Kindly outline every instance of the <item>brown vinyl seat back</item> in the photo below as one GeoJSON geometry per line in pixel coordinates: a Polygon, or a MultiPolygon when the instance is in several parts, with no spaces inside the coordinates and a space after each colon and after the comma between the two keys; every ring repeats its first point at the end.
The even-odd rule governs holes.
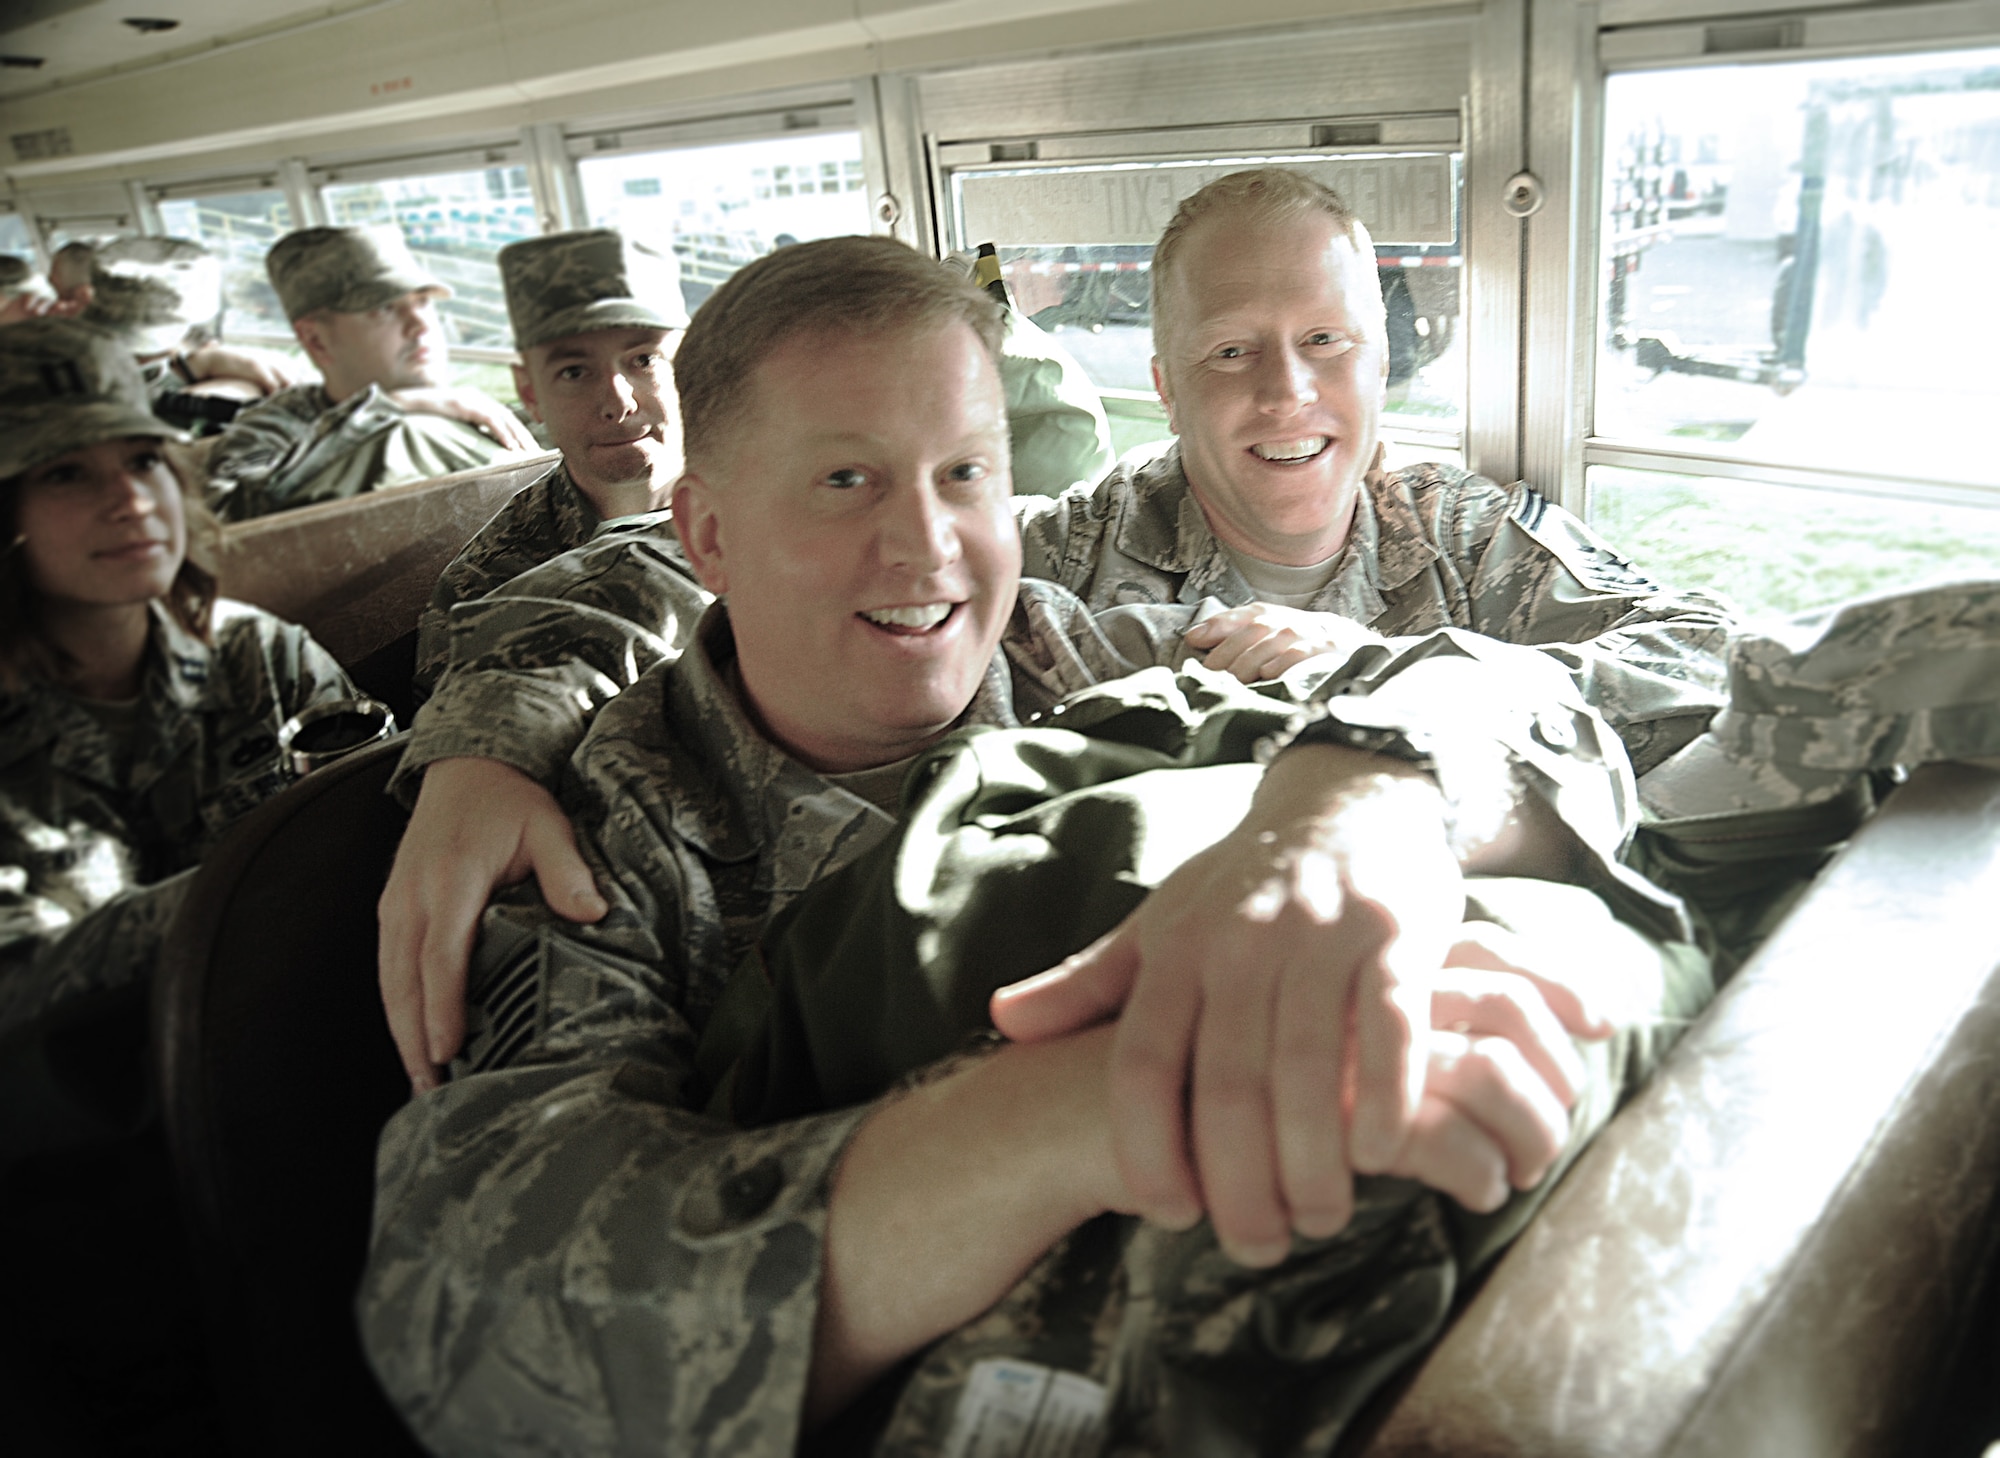
{"type": "Polygon", "coordinates": [[[417,620],[445,566],[512,496],[549,471],[559,457],[553,452],[418,483],[305,507],[226,526],[220,590],[304,627],[353,674],[362,688],[389,703],[405,725],[417,620]]]}
{"type": "Polygon", "coordinates": [[[164,1116],[208,1310],[215,1369],[234,1445],[240,1452],[337,1455],[419,1453],[365,1367],[352,1312],[370,1230],[375,1148],[380,1129],[410,1091],[386,1026],[377,989],[375,904],[407,816],[383,791],[402,745],[391,740],[312,774],[244,819],[203,863],[163,951],[153,1010],[164,1116]]]}
{"type": "Polygon", "coordinates": [[[1937,1425],[1952,1421],[1946,1397],[2000,1239],[2000,775],[1963,764],[1921,768],[1851,842],[1673,1052],[1650,1086],[1605,1129],[1420,1369],[1364,1452],[1370,1458],[1447,1454],[1460,1458],[1838,1458],[1938,1453],[1937,1425]]]}

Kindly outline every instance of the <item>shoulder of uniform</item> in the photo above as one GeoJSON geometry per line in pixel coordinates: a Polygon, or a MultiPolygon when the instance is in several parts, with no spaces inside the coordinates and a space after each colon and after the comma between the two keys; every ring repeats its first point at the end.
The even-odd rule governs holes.
{"type": "Polygon", "coordinates": [[[1657,592],[1661,586],[1595,533],[1585,523],[1526,482],[1516,482],[1512,489],[1507,519],[1558,560],[1582,584],[1593,591],[1629,595],[1657,592]]]}

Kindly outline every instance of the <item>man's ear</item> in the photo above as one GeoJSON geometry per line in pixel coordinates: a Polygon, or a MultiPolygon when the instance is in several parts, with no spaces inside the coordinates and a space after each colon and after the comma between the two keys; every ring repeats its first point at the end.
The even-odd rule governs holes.
{"type": "Polygon", "coordinates": [[[1155,390],[1165,408],[1170,434],[1179,435],[1173,400],[1161,359],[1156,355],[1151,358],[1150,367],[1155,390]]]}
{"type": "Polygon", "coordinates": [[[524,407],[536,422],[545,424],[535,393],[532,376],[523,359],[516,359],[510,366],[518,397],[524,407]]]}
{"type": "Polygon", "coordinates": [[[295,336],[311,363],[324,376],[329,353],[329,347],[322,331],[320,317],[307,313],[291,322],[295,336]]]}
{"type": "Polygon", "coordinates": [[[726,594],[725,533],[716,505],[715,488],[696,472],[688,471],[679,478],[674,488],[672,502],[674,524],[688,558],[703,586],[718,598],[726,594]]]}

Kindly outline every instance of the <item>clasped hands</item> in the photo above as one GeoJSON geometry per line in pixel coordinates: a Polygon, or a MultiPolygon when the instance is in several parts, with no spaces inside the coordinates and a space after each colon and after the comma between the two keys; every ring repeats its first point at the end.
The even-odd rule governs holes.
{"type": "Polygon", "coordinates": [[[1551,965],[1497,926],[1465,922],[1462,874],[1445,841],[1438,790],[1419,773],[1340,749],[1294,749],[1274,763],[1245,824],[1174,872],[1118,929],[1054,969],[995,994],[994,1024],[1017,1043],[1058,1037],[1116,1018],[1107,1087],[1111,1142],[1127,1209],[1166,1226],[1185,1227],[1205,1213],[1232,1258],[1257,1267],[1283,1259],[1292,1237],[1337,1233],[1353,1213],[1355,1173],[1412,1177],[1482,1212],[1540,1181],[1563,1149],[1584,1069],[1570,1036],[1607,1036],[1574,982],[1525,964],[1551,965]]]}

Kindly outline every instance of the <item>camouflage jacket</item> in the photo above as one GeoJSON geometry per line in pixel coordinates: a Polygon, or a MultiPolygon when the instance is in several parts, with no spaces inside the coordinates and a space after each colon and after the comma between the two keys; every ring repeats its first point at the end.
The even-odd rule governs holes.
{"type": "MultiPolygon", "coordinates": [[[[714,607],[679,660],[659,663],[601,713],[572,763],[565,794],[611,912],[592,927],[560,922],[526,892],[488,910],[472,973],[473,1035],[452,1083],[407,1105],[387,1125],[380,1150],[373,1250],[359,1300],[363,1335],[377,1373],[423,1442],[439,1453],[633,1452],[791,1454],[811,1355],[829,1174],[866,1109],[825,1113],[746,1132],[706,1116],[691,1059],[726,977],[775,913],[891,834],[892,817],[789,757],[754,730],[727,684],[733,645],[724,608],[714,607]]],[[[1345,723],[1437,727],[1497,743],[1587,848],[1577,860],[1614,896],[1633,894],[1611,862],[1634,811],[1628,770],[1614,737],[1545,656],[1454,630],[1366,647],[1344,665],[1254,691],[1203,670],[1126,675],[1177,658],[1191,609],[1126,609],[1094,617],[1063,589],[1029,581],[967,721],[1008,726],[1059,712],[1066,696],[1115,678],[1115,693],[1170,700],[1192,729],[1237,707],[1313,697],[1345,723]]]]}
{"type": "MultiPolygon", "coordinates": [[[[1349,557],[1313,606],[1399,636],[1455,626],[1538,647],[1561,664],[1622,737],[1636,768],[1643,774],[1694,739],[1723,702],[1723,655],[1731,622],[1727,605],[1702,593],[1668,591],[1649,581],[1568,514],[1522,483],[1511,491],[1442,466],[1424,466],[1372,481],[1356,519],[1349,557]]],[[[597,708],[663,654],[677,652],[706,598],[695,584],[665,515],[628,518],[586,546],[501,589],[474,615],[462,607],[453,619],[447,688],[417,719],[395,788],[410,799],[426,764],[459,754],[495,758],[551,784],[597,708]],[[635,549],[626,532],[653,539],[651,548],[635,549]]],[[[1252,592],[1209,532],[1171,450],[1150,462],[1120,465],[1103,483],[1055,498],[1016,497],[1024,540],[1024,575],[1059,582],[1097,609],[1139,603],[1249,602],[1252,592]]]]}
{"type": "Polygon", "coordinates": [[[519,492],[482,528],[444,570],[419,621],[415,683],[420,698],[429,694],[448,663],[450,643],[450,615],[454,605],[481,598],[526,572],[586,543],[601,521],[595,506],[570,478],[566,465],[559,462],[548,474],[519,492]]]}
{"type": "Polygon", "coordinates": [[[213,646],[202,643],[157,610],[133,745],[116,746],[101,721],[67,693],[37,682],[0,696],[0,1030],[16,1027],[69,996],[123,985],[143,974],[185,885],[175,874],[192,866],[237,819],[285,786],[276,737],[286,719],[315,702],[354,692],[341,668],[303,630],[245,605],[226,601],[216,605],[213,646]]]}
{"type": "Polygon", "coordinates": [[[240,414],[218,440],[209,459],[208,503],[225,520],[240,520],[486,465],[510,453],[469,424],[437,415],[404,410],[373,385],[336,404],[320,384],[287,388],[240,414]]]}
{"type": "MultiPolygon", "coordinates": [[[[1642,774],[1691,740],[1722,702],[1723,656],[1732,619],[1728,604],[1705,593],[1673,590],[1657,585],[1575,518],[1523,482],[1507,487],[1451,467],[1429,464],[1367,477],[1343,560],[1309,608],[1352,618],[1385,635],[1404,635],[1453,625],[1519,644],[1550,645],[1623,739],[1642,774]]],[[[1020,502],[1025,575],[1060,582],[1096,608],[1132,603],[1249,602],[1255,595],[1212,533],[1186,482],[1177,445],[1151,460],[1124,463],[1096,486],[1075,489],[1054,500],[1020,502]]]]}

